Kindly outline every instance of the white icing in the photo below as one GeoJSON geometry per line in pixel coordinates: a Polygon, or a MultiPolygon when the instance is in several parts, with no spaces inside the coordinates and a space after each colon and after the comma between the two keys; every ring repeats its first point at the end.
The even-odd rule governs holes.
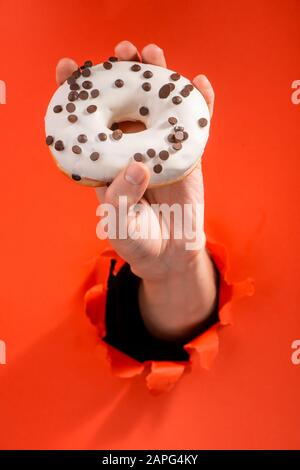
{"type": "Polygon", "coordinates": [[[121,61],[112,63],[112,69],[106,70],[102,64],[91,67],[91,75],[87,77],[80,76],[76,81],[80,86],[80,91],[84,89],[81,85],[84,80],[92,81],[92,89],[86,90],[89,94],[95,88],[101,92],[97,98],[79,99],[73,102],[77,109],[72,113],[67,112],[66,107],[71,86],[66,82],[57,89],[49,104],[45,118],[46,134],[54,137],[54,143],[49,147],[60,167],[69,174],[73,174],[103,182],[109,182],[132,160],[135,153],[143,153],[144,163],[150,168],[151,174],[150,184],[159,184],[178,179],[194,166],[203,153],[209,135],[209,113],[207,105],[201,93],[195,87],[188,97],[182,97],[179,92],[191,81],[181,76],[177,81],[170,80],[170,75],[174,72],[165,68],[147,64],[140,64],[141,70],[137,72],[130,70],[134,62],[121,61]],[[124,134],[120,140],[114,140],[109,126],[114,122],[120,122],[125,120],[142,121],[147,129],[137,133],[124,134]],[[167,121],[170,116],[177,118],[176,126],[182,126],[188,134],[188,139],[183,141],[181,150],[175,151],[168,139],[168,135],[174,132],[174,127],[167,121]],[[175,88],[166,99],[159,98],[159,90],[165,83],[173,83],[175,88]],[[167,150],[171,156],[162,162],[158,155],[161,150],[167,150]],[[53,145],[58,140],[63,140],[65,150],[57,151],[53,145]],[[85,143],[78,143],[77,136],[84,133],[89,140],[85,143]],[[148,116],[141,116],[139,110],[143,105],[149,109],[148,116]],[[149,158],[145,152],[152,147],[156,152],[155,158],[149,158]],[[72,148],[76,144],[83,150],[80,155],[73,154],[72,148]],[[92,104],[97,106],[97,111],[91,114],[86,111],[87,107],[92,104]],[[158,174],[153,171],[154,164],[162,164],[163,170],[158,174]],[[70,114],[75,114],[78,118],[77,122],[72,124],[67,119],[70,114]],[[100,157],[96,162],[90,159],[91,152],[99,152],[100,157]],[[118,79],[124,80],[124,86],[118,89],[113,82],[118,79]],[[180,96],[183,101],[177,105],[172,103],[173,96],[180,96]],[[153,74],[152,78],[144,78],[142,73],[149,69],[153,74]],[[146,82],[151,83],[151,90],[146,92],[141,86],[146,82]],[[205,127],[199,127],[199,118],[205,118],[208,122],[205,127]],[[106,141],[99,141],[98,133],[105,133],[108,137],[106,141]],[[53,107],[60,104],[64,109],[59,113],[54,113],[53,107]]]}

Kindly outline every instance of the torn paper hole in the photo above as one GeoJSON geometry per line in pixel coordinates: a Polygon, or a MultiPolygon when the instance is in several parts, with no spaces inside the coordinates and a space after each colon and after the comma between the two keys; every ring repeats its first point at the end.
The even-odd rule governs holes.
{"type": "MultiPolygon", "coordinates": [[[[113,374],[121,378],[132,378],[145,372],[146,385],[152,394],[158,394],[170,391],[182,376],[187,368],[192,366],[194,361],[198,360],[203,369],[210,370],[219,351],[219,327],[233,324],[232,311],[232,306],[239,298],[254,295],[254,281],[250,278],[237,282],[229,282],[228,277],[229,264],[225,248],[221,245],[215,243],[207,242],[207,248],[213,259],[220,273],[220,285],[218,309],[219,321],[214,325],[188,343],[184,347],[191,357],[187,362],[157,361],[148,361],[141,363],[108,344],[102,339],[105,335],[105,318],[106,286],[101,283],[89,286],[85,294],[85,312],[92,324],[98,329],[99,339],[106,350],[107,357],[113,374]]],[[[114,273],[118,270],[124,262],[113,249],[106,249],[100,256],[116,260],[114,266],[114,273]]],[[[101,262],[99,257],[99,263],[95,263],[95,269],[98,269],[101,262]]]]}

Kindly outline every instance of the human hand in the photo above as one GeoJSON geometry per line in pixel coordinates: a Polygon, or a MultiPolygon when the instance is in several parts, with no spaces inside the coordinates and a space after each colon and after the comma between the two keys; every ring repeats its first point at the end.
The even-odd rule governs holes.
{"type": "MultiPolygon", "coordinates": [[[[163,280],[165,290],[171,291],[174,305],[173,312],[176,306],[183,308],[183,300],[188,301],[191,285],[199,290],[201,299],[197,299],[197,294],[191,306],[191,321],[186,325],[176,321],[176,311],[172,318],[175,318],[173,335],[178,336],[178,331],[189,332],[196,319],[199,323],[199,315],[194,313],[197,309],[203,311],[202,317],[207,315],[215,298],[215,285],[212,264],[205,250],[205,239],[203,227],[203,216],[204,212],[196,214],[196,207],[204,207],[204,193],[201,160],[195,168],[182,180],[172,184],[147,189],[150,176],[148,168],[140,162],[133,162],[128,167],[121,171],[108,187],[101,187],[96,189],[97,195],[101,203],[110,204],[119,210],[120,196],[127,196],[128,209],[138,203],[139,211],[134,213],[129,212],[127,217],[128,229],[130,235],[123,239],[117,237],[110,239],[111,244],[118,254],[130,264],[131,270],[143,280],[141,292],[141,302],[146,306],[144,314],[151,330],[159,333],[164,330],[164,325],[158,325],[154,318],[160,316],[160,324],[162,319],[158,312],[170,306],[170,302],[162,292],[160,285],[163,280]],[[194,227],[196,215],[201,218],[200,223],[201,227],[198,248],[193,250],[186,250],[186,243],[192,242],[184,235],[181,239],[177,239],[172,236],[172,227],[167,227],[171,230],[169,238],[164,238],[162,234],[165,223],[164,216],[160,217],[151,209],[152,204],[166,204],[169,208],[174,204],[184,205],[189,204],[193,209],[192,222],[194,227]],[[153,236],[149,238],[136,238],[133,227],[140,227],[147,222],[151,228],[153,236]],[[157,299],[152,314],[151,299],[155,294],[157,299]],[[179,299],[177,285],[178,279],[181,279],[179,299]],[[184,285],[183,276],[186,282],[186,289],[184,285]]],[[[127,41],[123,41],[115,47],[115,54],[119,60],[137,61],[141,60],[145,63],[166,67],[166,62],[163,50],[151,43],[142,49],[141,56],[133,44],[127,41]]],[[[204,75],[198,75],[191,81],[205,98],[212,117],[214,102],[214,92],[210,83],[204,75]]],[[[79,66],[71,59],[62,59],[57,66],[56,76],[59,85],[79,66]]],[[[123,123],[123,132],[134,132],[139,130],[139,123],[123,123]]],[[[166,317],[166,324],[170,325],[170,321],[166,317]]]]}

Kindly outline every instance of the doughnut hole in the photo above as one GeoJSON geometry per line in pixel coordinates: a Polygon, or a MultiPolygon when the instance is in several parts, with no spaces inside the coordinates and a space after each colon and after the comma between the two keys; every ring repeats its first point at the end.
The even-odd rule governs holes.
{"type": "Polygon", "coordinates": [[[111,130],[120,129],[121,129],[123,133],[138,133],[147,130],[147,129],[146,125],[142,122],[137,120],[137,121],[124,120],[120,122],[113,122],[110,127],[111,130]]]}

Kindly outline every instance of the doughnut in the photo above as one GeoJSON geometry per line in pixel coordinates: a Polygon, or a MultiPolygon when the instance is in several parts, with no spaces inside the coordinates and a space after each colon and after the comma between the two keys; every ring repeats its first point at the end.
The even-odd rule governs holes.
{"type": "Polygon", "coordinates": [[[157,66],[135,62],[119,61],[114,56],[107,61],[94,66],[91,61],[87,61],[66,80],[56,91],[51,99],[45,116],[46,142],[60,170],[78,183],[90,186],[101,186],[111,182],[119,172],[132,161],[143,162],[150,170],[150,186],[164,185],[182,179],[195,167],[202,155],[208,138],[210,122],[208,107],[202,95],[191,83],[188,79],[171,70],[157,66]],[[146,129],[135,133],[124,133],[117,124],[125,121],[141,121],[146,129]]]}

